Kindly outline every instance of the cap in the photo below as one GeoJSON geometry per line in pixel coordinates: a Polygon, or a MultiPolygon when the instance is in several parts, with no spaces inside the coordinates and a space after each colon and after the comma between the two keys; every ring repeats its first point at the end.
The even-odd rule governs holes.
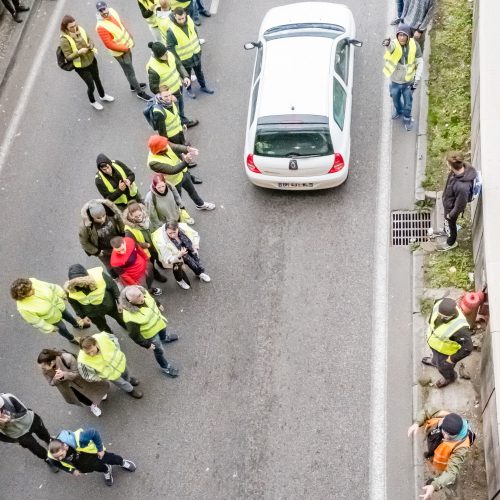
{"type": "Polygon", "coordinates": [[[108,7],[106,2],[101,0],[96,3],[96,9],[99,11],[106,10],[108,7]]]}
{"type": "Polygon", "coordinates": [[[168,139],[162,136],[158,135],[151,135],[148,141],[148,146],[150,150],[153,154],[157,154],[162,151],[164,151],[167,147],[169,143],[168,139]]]}
{"type": "Polygon", "coordinates": [[[463,421],[462,417],[455,413],[451,413],[446,415],[443,420],[441,424],[441,429],[447,433],[453,436],[459,434],[462,429],[463,421]]]}
{"type": "Polygon", "coordinates": [[[457,311],[456,308],[456,301],[450,298],[443,298],[440,303],[439,306],[438,311],[441,315],[446,317],[450,317],[455,315],[457,311]]]}
{"type": "Polygon", "coordinates": [[[74,264],[69,267],[68,273],[68,277],[70,280],[79,277],[88,276],[88,273],[84,266],[80,264],[74,264]]]}

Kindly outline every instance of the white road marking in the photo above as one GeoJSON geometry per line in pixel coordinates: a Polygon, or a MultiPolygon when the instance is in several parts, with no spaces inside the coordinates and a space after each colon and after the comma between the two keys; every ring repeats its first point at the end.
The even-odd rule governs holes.
{"type": "MultiPolygon", "coordinates": [[[[55,36],[56,30],[58,30],[62,14],[65,8],[65,1],[62,0],[58,2],[53,13],[43,39],[35,56],[28,76],[19,97],[17,106],[13,113],[3,141],[0,147],[0,172],[4,166],[11,147],[16,136],[20,121],[32,96],[32,90],[39,77],[40,68],[47,63],[47,59],[44,55],[52,44],[57,43],[57,39],[55,36]]],[[[55,65],[55,53],[53,59],[55,65]]]]}
{"type": "Polygon", "coordinates": [[[219,0],[212,0],[209,11],[212,14],[216,14],[218,9],[219,4],[219,0]]]}
{"type": "MultiPolygon", "coordinates": [[[[371,390],[370,447],[370,500],[385,500],[387,496],[386,472],[387,396],[387,356],[388,334],[388,277],[389,223],[391,183],[392,137],[391,110],[392,103],[388,95],[387,84],[384,77],[382,96],[381,131],[377,178],[378,176],[376,217],[375,226],[375,257],[373,295],[371,390]]],[[[388,16],[387,25],[389,25],[393,11],[392,0],[387,9],[388,16]]]]}

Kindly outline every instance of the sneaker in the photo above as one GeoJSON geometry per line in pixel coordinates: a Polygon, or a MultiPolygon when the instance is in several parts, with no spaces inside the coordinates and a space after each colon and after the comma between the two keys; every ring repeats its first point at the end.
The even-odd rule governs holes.
{"type": "Polygon", "coordinates": [[[103,107],[101,103],[100,105],[100,103],[96,101],[97,102],[91,103],[91,105],[92,107],[97,110],[103,110],[103,107]]]}
{"type": "Polygon", "coordinates": [[[142,392],[135,389],[131,390],[133,391],[126,393],[128,394],[132,397],[136,399],[140,399],[143,397],[143,393],[142,392]]]}
{"type": "Polygon", "coordinates": [[[458,246],[458,242],[456,240],[455,243],[453,245],[449,245],[446,243],[443,245],[436,248],[437,251],[444,252],[455,248],[458,246]]]}
{"type": "Polygon", "coordinates": [[[139,385],[140,383],[139,379],[138,379],[134,377],[130,377],[129,381],[132,386],[134,386],[134,387],[139,385]]]}
{"type": "Polygon", "coordinates": [[[196,209],[201,210],[205,210],[210,211],[215,209],[216,207],[214,203],[208,202],[204,202],[204,204],[200,206],[196,206],[196,209]]]}
{"type": "Polygon", "coordinates": [[[108,470],[104,473],[104,477],[105,483],[107,486],[112,486],[113,484],[113,480],[112,469],[111,465],[107,465],[108,470]]]}
{"type": "Polygon", "coordinates": [[[430,366],[434,366],[434,364],[432,362],[432,358],[428,356],[423,358],[422,358],[421,362],[425,365],[430,366]]]}
{"type": "Polygon", "coordinates": [[[102,397],[102,401],[103,401],[107,400],[108,396],[108,394],[106,394],[102,397]]]}
{"type": "Polygon", "coordinates": [[[177,334],[173,333],[170,334],[166,336],[164,341],[161,342],[164,344],[172,342],[177,341],[179,337],[178,336],[177,334]]]}
{"type": "Polygon", "coordinates": [[[210,282],[211,280],[210,276],[209,275],[205,273],[201,273],[198,277],[201,281],[206,282],[210,282]]]}
{"type": "Polygon", "coordinates": [[[210,94],[214,94],[214,90],[210,88],[205,86],[206,87],[201,87],[200,90],[205,93],[210,94]]]}
{"type": "Polygon", "coordinates": [[[200,25],[201,27],[201,21],[199,19],[195,19],[197,20],[194,20],[194,24],[199,27],[200,25]]]}
{"type": "Polygon", "coordinates": [[[185,222],[185,223],[189,225],[193,225],[195,224],[195,220],[191,217],[183,222],[185,222]]]}
{"type": "Polygon", "coordinates": [[[153,98],[152,97],[152,96],[143,91],[139,92],[135,95],[140,99],[146,101],[148,101],[153,98]]]}
{"type": "Polygon", "coordinates": [[[193,120],[187,120],[189,121],[185,123],[186,127],[189,128],[196,126],[199,124],[199,120],[195,120],[197,119],[193,120]]]}
{"type": "Polygon", "coordinates": [[[91,404],[90,408],[89,406],[91,412],[97,417],[99,417],[102,413],[101,409],[95,404],[91,404]]]}
{"type": "Polygon", "coordinates": [[[123,460],[123,464],[120,466],[125,470],[126,470],[130,472],[134,472],[136,470],[136,466],[135,463],[130,460],[124,459],[123,460]]]}
{"type": "Polygon", "coordinates": [[[185,290],[189,290],[191,288],[190,285],[183,280],[179,280],[181,281],[177,281],[177,283],[181,288],[185,290]]]}
{"type": "Polygon", "coordinates": [[[77,339],[73,337],[73,338],[68,341],[71,343],[71,344],[79,346],[80,345],[78,340],[77,339]]]}
{"type": "Polygon", "coordinates": [[[201,10],[203,11],[200,11],[200,14],[205,17],[207,17],[207,18],[212,16],[212,15],[209,11],[205,10],[201,10]]]}
{"type": "MultiPolygon", "coordinates": [[[[140,89],[142,90],[146,88],[147,86],[147,84],[145,83],[139,83],[140,89]]],[[[135,89],[134,88],[130,86],[130,90],[131,92],[135,92],[135,89]]]]}
{"type": "Polygon", "coordinates": [[[154,287],[149,290],[151,294],[155,296],[159,296],[162,295],[162,289],[160,288],[154,287]]]}
{"type": "Polygon", "coordinates": [[[21,23],[24,21],[18,16],[17,12],[16,14],[12,16],[13,20],[17,23],[21,23]]]}
{"type": "Polygon", "coordinates": [[[178,368],[176,368],[171,365],[169,365],[168,368],[162,369],[163,373],[172,378],[176,378],[178,376],[179,372],[178,368]]]}
{"type": "Polygon", "coordinates": [[[194,185],[195,184],[201,184],[203,183],[202,179],[191,174],[191,179],[194,185]]]}
{"type": "Polygon", "coordinates": [[[194,93],[191,88],[187,88],[186,91],[187,94],[190,98],[195,99],[196,99],[196,95],[194,93]]]}
{"type": "Polygon", "coordinates": [[[109,95],[105,94],[105,96],[101,97],[100,98],[101,101],[113,102],[115,100],[114,97],[109,95]]]}
{"type": "Polygon", "coordinates": [[[199,41],[200,45],[204,45],[206,42],[206,40],[202,38],[200,38],[199,41]]]}
{"type": "Polygon", "coordinates": [[[402,117],[402,113],[398,111],[394,111],[391,118],[393,119],[391,120],[394,120],[400,117],[401,115],[402,117]]]}
{"type": "Polygon", "coordinates": [[[414,130],[413,129],[413,120],[411,119],[407,120],[404,120],[404,126],[407,132],[414,130]]]}
{"type": "Polygon", "coordinates": [[[402,21],[400,18],[396,18],[390,22],[390,25],[393,26],[399,25],[402,21]]]}

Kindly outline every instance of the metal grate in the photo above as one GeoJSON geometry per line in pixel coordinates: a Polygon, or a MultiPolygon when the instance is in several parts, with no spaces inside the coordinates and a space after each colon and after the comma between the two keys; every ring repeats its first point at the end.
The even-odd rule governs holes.
{"type": "Polygon", "coordinates": [[[417,242],[423,242],[427,240],[427,231],[431,226],[431,216],[430,212],[414,211],[395,211],[391,213],[391,221],[392,233],[391,244],[394,246],[405,246],[417,242]]]}

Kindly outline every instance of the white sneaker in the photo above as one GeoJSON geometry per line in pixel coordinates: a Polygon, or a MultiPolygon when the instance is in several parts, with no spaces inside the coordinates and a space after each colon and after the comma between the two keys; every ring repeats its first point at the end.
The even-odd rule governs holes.
{"type": "Polygon", "coordinates": [[[211,280],[210,276],[205,273],[201,273],[198,277],[201,281],[206,282],[210,282],[211,280]]]}
{"type": "Polygon", "coordinates": [[[191,217],[189,219],[185,220],[185,223],[189,225],[193,225],[195,224],[195,220],[191,217]]]}
{"type": "Polygon", "coordinates": [[[199,41],[200,45],[202,45],[206,43],[206,40],[202,38],[200,38],[199,41]]]}
{"type": "Polygon", "coordinates": [[[105,96],[101,97],[100,98],[101,101],[113,102],[115,100],[114,97],[109,95],[105,94],[105,96]]]}
{"type": "Polygon", "coordinates": [[[106,394],[102,397],[102,401],[103,401],[107,400],[108,396],[108,394],[106,394]]]}
{"type": "Polygon", "coordinates": [[[179,281],[177,281],[177,284],[182,288],[185,290],[187,290],[191,288],[189,284],[188,284],[183,280],[179,281]]]}
{"type": "Polygon", "coordinates": [[[98,102],[97,101],[93,103],[91,103],[91,105],[92,107],[97,110],[103,110],[103,106],[98,102]]]}
{"type": "Polygon", "coordinates": [[[90,411],[97,417],[99,417],[102,413],[101,409],[95,404],[92,404],[90,407],[90,411]]]}
{"type": "Polygon", "coordinates": [[[214,203],[208,202],[203,202],[205,203],[201,206],[196,206],[196,209],[201,210],[206,210],[210,211],[215,209],[216,207],[214,203]]]}

